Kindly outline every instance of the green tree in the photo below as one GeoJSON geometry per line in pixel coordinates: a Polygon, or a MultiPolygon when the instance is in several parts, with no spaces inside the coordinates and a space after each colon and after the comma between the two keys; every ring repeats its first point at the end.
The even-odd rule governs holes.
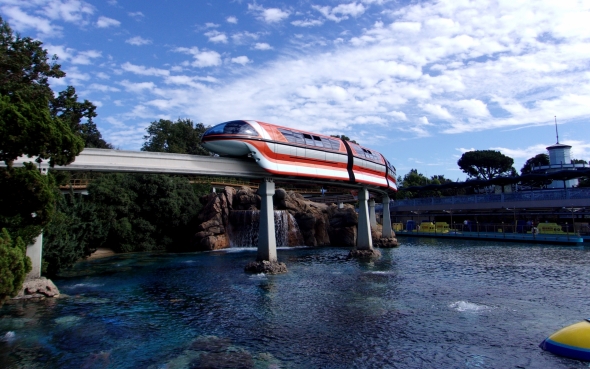
{"type": "Polygon", "coordinates": [[[65,90],[59,93],[57,97],[53,98],[50,102],[50,108],[51,116],[60,120],[69,125],[72,131],[77,133],[84,140],[84,147],[109,149],[113,148],[111,144],[107,143],[102,137],[100,132],[93,121],[93,118],[97,116],[96,111],[96,106],[86,99],[80,103],[74,87],[68,86],[65,90]]]}
{"type": "Polygon", "coordinates": [[[343,140],[352,142],[353,143],[357,144],[359,143],[354,140],[351,140],[348,136],[344,135],[331,135],[331,137],[333,137],[338,138],[343,140]]]}
{"type": "Polygon", "coordinates": [[[103,242],[111,247],[117,252],[149,251],[158,250],[177,250],[187,248],[194,232],[196,215],[202,206],[199,201],[199,193],[189,182],[187,178],[168,175],[123,174],[110,174],[101,177],[91,183],[88,190],[92,201],[97,205],[97,213],[108,232],[103,242]]]}
{"type": "Polygon", "coordinates": [[[104,240],[106,236],[106,229],[97,212],[97,205],[89,201],[84,196],[76,195],[72,192],[66,196],[59,192],[56,194],[57,200],[57,209],[50,222],[44,230],[43,243],[43,273],[49,276],[54,276],[64,269],[70,268],[75,262],[92,254],[96,249],[96,245],[104,240]]]}
{"type": "Polygon", "coordinates": [[[9,298],[17,295],[21,288],[25,278],[26,274],[30,272],[32,268],[31,261],[26,255],[26,246],[22,239],[18,236],[14,242],[6,229],[2,229],[0,233],[0,306],[9,298]]]}
{"type": "Polygon", "coordinates": [[[55,58],[49,63],[46,49],[41,48],[42,43],[28,37],[22,38],[18,35],[14,36],[8,24],[0,18],[0,148],[0,158],[10,168],[16,158],[26,155],[50,160],[50,165],[58,164],[63,165],[72,162],[83,148],[83,140],[71,128],[69,123],[51,114],[49,107],[54,95],[48,83],[48,78],[60,78],[65,76],[55,58]]]}
{"type": "Polygon", "coordinates": [[[475,151],[465,152],[458,161],[458,164],[461,170],[473,178],[487,180],[506,174],[514,174],[515,171],[513,167],[514,159],[504,155],[498,151],[490,150],[477,150],[475,151]]]}
{"type": "Polygon", "coordinates": [[[549,155],[545,153],[541,153],[527,160],[521,169],[521,173],[522,175],[530,173],[532,171],[533,167],[546,166],[550,164],[549,157],[549,155]]]}
{"type": "Polygon", "coordinates": [[[161,152],[176,153],[198,155],[209,155],[209,151],[201,146],[201,138],[204,132],[209,128],[200,123],[195,124],[189,119],[178,119],[175,123],[169,120],[162,119],[152,122],[146,129],[148,134],[143,137],[145,141],[141,149],[143,151],[161,152]]]}

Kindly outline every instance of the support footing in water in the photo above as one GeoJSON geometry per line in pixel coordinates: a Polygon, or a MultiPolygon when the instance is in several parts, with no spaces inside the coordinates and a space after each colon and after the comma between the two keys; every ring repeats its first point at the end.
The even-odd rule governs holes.
{"type": "Polygon", "coordinates": [[[245,268],[245,271],[251,273],[277,274],[287,273],[287,269],[286,264],[276,261],[271,262],[264,260],[262,261],[257,261],[248,263],[245,268]]]}
{"type": "Polygon", "coordinates": [[[381,253],[379,250],[371,249],[365,250],[367,249],[357,250],[359,249],[354,249],[349,252],[349,253],[347,258],[368,259],[375,259],[381,257],[381,253]]]}

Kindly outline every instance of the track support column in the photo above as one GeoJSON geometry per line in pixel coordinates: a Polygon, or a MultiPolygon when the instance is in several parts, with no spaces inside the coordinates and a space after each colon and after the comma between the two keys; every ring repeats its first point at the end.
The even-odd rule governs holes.
{"type": "Polygon", "coordinates": [[[369,217],[369,212],[367,200],[368,200],[369,196],[368,190],[365,187],[359,190],[358,198],[359,202],[359,212],[358,229],[356,249],[359,250],[372,250],[373,246],[371,234],[371,229],[369,217]]]}
{"type": "Polygon", "coordinates": [[[35,240],[34,244],[28,245],[26,249],[26,255],[31,259],[32,265],[32,270],[27,274],[26,279],[27,280],[37,279],[41,277],[42,252],[43,234],[42,232],[35,240]]]}
{"type": "Polygon", "coordinates": [[[257,261],[265,261],[276,262],[277,260],[276,242],[274,218],[273,200],[273,196],[275,193],[275,183],[270,179],[266,178],[261,183],[258,192],[261,197],[260,222],[258,245],[258,250],[257,261]]]}
{"type": "Polygon", "coordinates": [[[375,201],[374,199],[370,199],[369,202],[369,215],[370,223],[371,227],[376,227],[377,223],[376,219],[375,206],[375,201]]]}
{"type": "Polygon", "coordinates": [[[384,195],[382,199],[383,209],[383,220],[382,237],[385,238],[391,238],[392,236],[392,226],[390,214],[390,210],[389,206],[390,200],[389,196],[385,195],[384,195]]]}

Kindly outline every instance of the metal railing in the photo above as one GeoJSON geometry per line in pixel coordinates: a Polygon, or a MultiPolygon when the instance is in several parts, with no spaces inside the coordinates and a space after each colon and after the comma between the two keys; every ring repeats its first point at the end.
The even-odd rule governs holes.
{"type": "Polygon", "coordinates": [[[537,190],[503,194],[485,194],[458,196],[441,197],[421,198],[396,200],[390,203],[390,208],[394,208],[400,206],[415,206],[424,205],[447,204],[462,204],[485,203],[503,203],[519,201],[561,200],[572,199],[586,199],[590,198],[590,188],[570,188],[568,189],[546,190],[537,190]]]}

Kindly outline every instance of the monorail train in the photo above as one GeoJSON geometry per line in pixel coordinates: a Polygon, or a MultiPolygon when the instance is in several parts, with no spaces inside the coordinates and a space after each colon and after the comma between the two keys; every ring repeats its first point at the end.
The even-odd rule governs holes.
{"type": "Polygon", "coordinates": [[[272,174],[333,180],[377,186],[390,191],[397,191],[396,176],[396,169],[379,153],[354,143],[336,138],[252,120],[235,120],[216,125],[205,132],[202,137],[202,145],[210,151],[223,156],[248,156],[254,158],[259,165],[272,174]]]}

